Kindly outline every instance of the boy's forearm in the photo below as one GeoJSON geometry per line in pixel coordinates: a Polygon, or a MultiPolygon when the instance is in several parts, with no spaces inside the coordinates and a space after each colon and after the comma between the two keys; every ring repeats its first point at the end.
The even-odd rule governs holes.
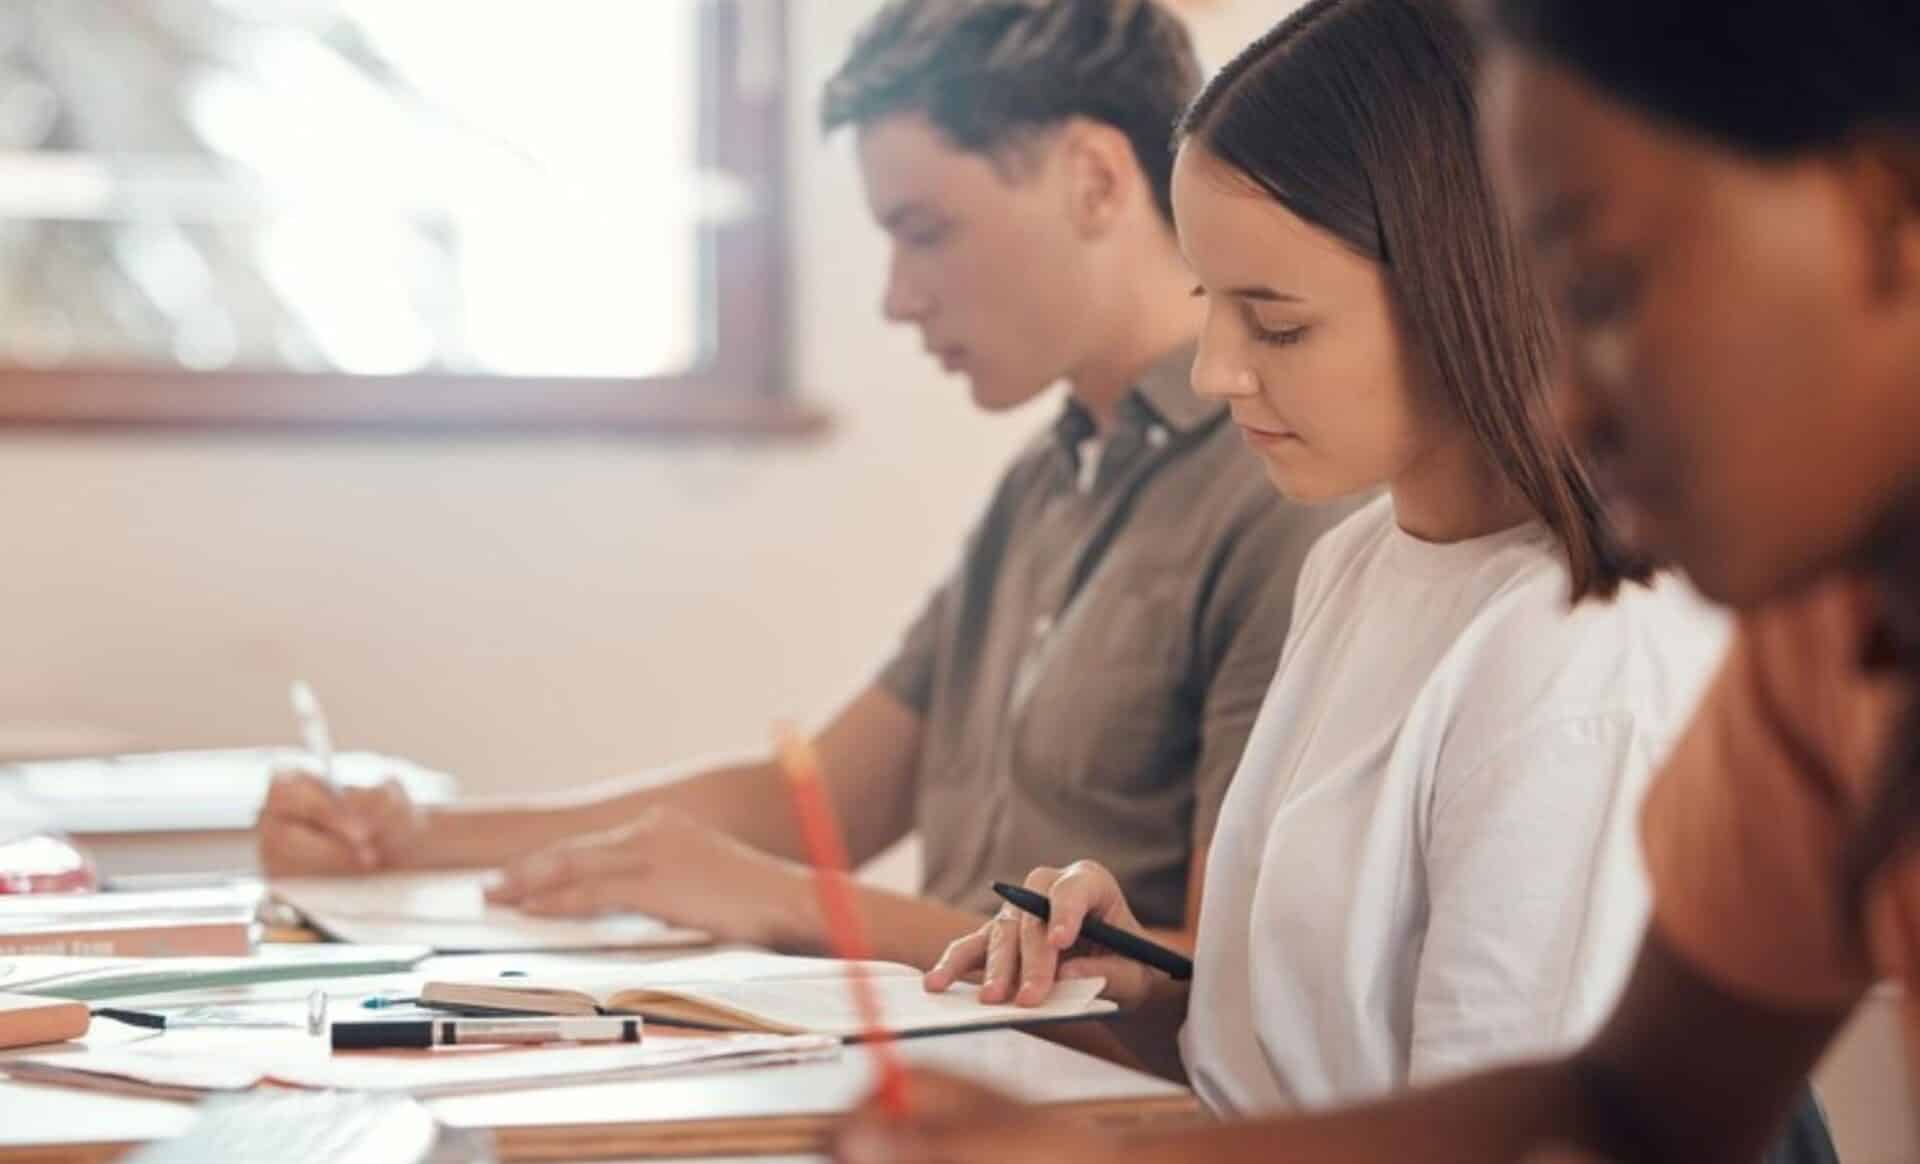
{"type": "MultiPolygon", "coordinates": [[[[873,958],[925,969],[931,967],[950,942],[974,930],[986,919],[981,916],[927,898],[866,886],[856,886],[855,897],[873,958]]],[[[805,904],[792,910],[788,925],[778,938],[780,948],[787,952],[825,955],[835,953],[810,881],[811,873],[803,864],[794,864],[794,877],[808,882],[789,897],[805,904]]]]}
{"type": "Polygon", "coordinates": [[[499,867],[559,841],[595,829],[585,823],[592,814],[584,806],[487,804],[453,805],[426,808],[420,840],[405,852],[393,854],[397,866],[416,869],[499,867]]]}
{"type": "Polygon", "coordinates": [[[712,768],[675,779],[653,774],[610,781],[546,798],[482,800],[426,808],[421,841],[411,852],[396,855],[403,866],[415,868],[487,867],[501,865],[566,839],[617,828],[653,807],[671,808],[782,858],[797,855],[797,839],[785,812],[768,812],[769,796],[781,795],[769,765],[748,763],[712,768]]]}

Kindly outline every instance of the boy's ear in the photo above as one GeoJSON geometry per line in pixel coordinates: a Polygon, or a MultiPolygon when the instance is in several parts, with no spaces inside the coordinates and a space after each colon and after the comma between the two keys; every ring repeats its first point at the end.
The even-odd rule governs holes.
{"type": "Polygon", "coordinates": [[[1110,232],[1121,218],[1141,181],[1141,173],[1127,137],[1114,127],[1077,118],[1064,127],[1059,144],[1068,176],[1069,213],[1083,238],[1099,238],[1110,232]]]}

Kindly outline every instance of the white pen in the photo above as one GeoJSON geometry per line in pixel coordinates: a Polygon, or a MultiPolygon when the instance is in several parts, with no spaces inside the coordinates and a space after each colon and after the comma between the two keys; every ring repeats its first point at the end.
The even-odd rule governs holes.
{"type": "MultiPolygon", "coordinates": [[[[338,798],[340,786],[335,776],[333,747],[330,732],[324,712],[311,686],[302,680],[295,680],[290,687],[290,700],[304,743],[321,781],[338,798]]],[[[374,853],[364,833],[348,828],[341,835],[354,850],[364,865],[371,867],[375,860],[374,853]]]]}
{"type": "Polygon", "coordinates": [[[333,765],[333,749],[329,729],[324,713],[312,688],[303,680],[296,680],[291,684],[290,695],[292,708],[299,725],[305,748],[310,754],[321,778],[329,784],[335,784],[333,765]]]}
{"type": "Polygon", "coordinates": [[[331,1046],[337,1050],[428,1048],[436,1046],[571,1043],[640,1043],[643,1021],[636,1017],[530,1017],[526,1018],[401,1020],[334,1023],[331,1028],[331,1046]]]}

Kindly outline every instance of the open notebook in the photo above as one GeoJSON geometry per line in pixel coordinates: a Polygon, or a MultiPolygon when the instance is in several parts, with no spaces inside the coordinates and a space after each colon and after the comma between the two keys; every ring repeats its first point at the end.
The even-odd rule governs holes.
{"type": "MultiPolygon", "coordinates": [[[[661,1023],[786,1034],[817,1034],[849,1039],[863,1032],[843,963],[830,959],[797,958],[741,951],[636,965],[582,965],[565,973],[474,981],[430,981],[421,989],[422,1004],[453,1009],[550,1014],[634,1013],[661,1023]]],[[[1105,1015],[1117,1009],[1112,1002],[1097,997],[1104,984],[1099,978],[1061,982],[1043,1005],[1032,1007],[981,1004],[974,986],[964,983],[943,994],[928,994],[922,986],[922,971],[896,963],[865,963],[890,1031],[907,1035],[1043,1023],[1105,1015]]]]}
{"type": "Polygon", "coordinates": [[[424,944],[439,952],[456,952],[681,948],[711,944],[710,936],[637,914],[591,918],[540,918],[484,901],[484,889],[493,872],[470,870],[433,873],[273,879],[269,887],[272,896],[297,911],[315,928],[340,941],[371,945],[424,944]]]}

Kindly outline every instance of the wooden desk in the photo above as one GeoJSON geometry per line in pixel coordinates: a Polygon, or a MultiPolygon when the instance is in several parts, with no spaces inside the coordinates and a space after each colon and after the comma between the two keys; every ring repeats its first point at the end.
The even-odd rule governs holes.
{"type": "MultiPolygon", "coordinates": [[[[869,1093],[870,1057],[859,1048],[848,1048],[838,1060],[437,1099],[429,1102],[436,1115],[451,1126],[492,1129],[503,1161],[593,1161],[815,1153],[836,1118],[869,1093]]],[[[1185,1089],[1018,1032],[1002,1030],[904,1041],[908,1061],[975,1077],[1060,1108],[1062,1116],[1121,1127],[1196,1119],[1197,1103],[1185,1089]]],[[[0,1164],[96,1164],[114,1159],[134,1144],[181,1134],[194,1118],[189,1104],[0,1080],[0,1164]]]]}
{"type": "MultiPolygon", "coordinates": [[[[816,1152],[831,1123],[871,1090],[867,1053],[851,1047],[833,1061],[439,1099],[430,1105],[451,1126],[493,1129],[503,1160],[586,1161],[752,1156],[764,1164],[768,1155],[816,1152]]],[[[908,1040],[901,1045],[910,1063],[966,1074],[1061,1110],[1064,1116],[1120,1126],[1197,1119],[1198,1104],[1186,1089],[1025,1034],[1004,1030],[908,1040]]],[[[179,1135],[195,1118],[191,1104],[0,1080],[0,1164],[94,1164],[114,1159],[134,1144],[179,1135]]],[[[252,815],[250,807],[243,816],[195,831],[157,829],[92,833],[82,837],[106,873],[234,871],[253,868],[252,834],[234,826],[252,815]]]]}

